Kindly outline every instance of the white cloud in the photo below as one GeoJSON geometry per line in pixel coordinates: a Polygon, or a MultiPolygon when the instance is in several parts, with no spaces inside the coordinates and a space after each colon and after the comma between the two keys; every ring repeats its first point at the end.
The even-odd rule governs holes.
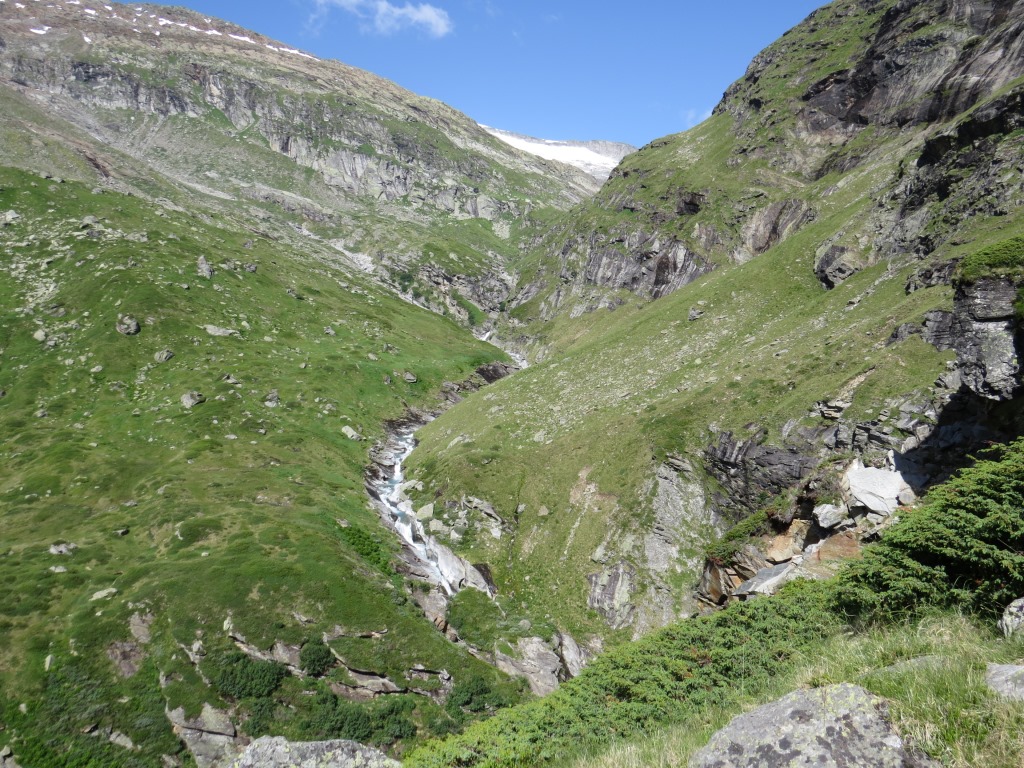
{"type": "Polygon", "coordinates": [[[310,21],[313,26],[319,27],[330,8],[335,7],[351,13],[364,20],[364,29],[388,36],[409,27],[419,27],[432,37],[441,38],[453,32],[453,25],[448,13],[444,9],[425,3],[416,4],[409,2],[399,5],[393,3],[388,0],[314,0],[316,9],[310,21]]]}
{"type": "Polygon", "coordinates": [[[701,123],[712,115],[712,109],[701,110],[695,109],[687,109],[682,113],[682,117],[686,130],[701,123]]]}

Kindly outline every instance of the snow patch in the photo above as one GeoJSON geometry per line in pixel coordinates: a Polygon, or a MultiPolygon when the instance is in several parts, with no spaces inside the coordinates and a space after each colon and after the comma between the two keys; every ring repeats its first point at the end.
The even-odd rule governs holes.
{"type": "Polygon", "coordinates": [[[580,142],[539,139],[480,125],[483,130],[507,144],[515,148],[546,159],[562,162],[576,167],[601,180],[607,179],[619,162],[634,149],[628,145],[608,142],[580,142]]]}
{"type": "Polygon", "coordinates": [[[40,28],[30,28],[31,32],[38,35],[46,35],[51,28],[52,27],[44,26],[40,28]]]}

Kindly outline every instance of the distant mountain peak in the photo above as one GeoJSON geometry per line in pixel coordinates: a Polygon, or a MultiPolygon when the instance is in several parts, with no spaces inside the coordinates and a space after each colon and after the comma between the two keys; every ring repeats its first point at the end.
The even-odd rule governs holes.
{"type": "Polygon", "coordinates": [[[480,124],[482,129],[504,142],[518,149],[544,158],[563,162],[576,167],[602,181],[606,180],[614,169],[623,158],[638,148],[628,144],[601,140],[583,141],[569,141],[542,139],[503,130],[480,124]]]}

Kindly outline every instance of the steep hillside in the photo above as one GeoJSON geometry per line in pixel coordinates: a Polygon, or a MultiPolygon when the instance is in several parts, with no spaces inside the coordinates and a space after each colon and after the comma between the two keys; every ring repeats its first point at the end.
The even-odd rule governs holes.
{"type": "MultiPolygon", "coordinates": [[[[325,61],[233,25],[173,7],[111,5],[95,10],[78,3],[6,3],[0,16],[0,75],[11,90],[44,108],[50,116],[72,122],[105,145],[131,156],[195,192],[220,200],[223,206],[246,211],[254,219],[285,214],[289,222],[332,244],[348,260],[395,283],[408,297],[481,326],[506,298],[514,279],[506,264],[518,251],[518,240],[536,224],[530,213],[536,209],[565,208],[594,193],[597,181],[577,169],[515,150],[488,134],[473,121],[438,102],[411,94],[376,76],[333,61],[325,61]]],[[[11,137],[9,163],[33,165],[34,154],[21,135],[11,137]]],[[[100,159],[100,173],[121,176],[100,159]]]]}
{"type": "Polygon", "coordinates": [[[575,169],[516,152],[447,107],[335,62],[325,62],[233,26],[179,9],[139,6],[2,2],[0,23],[0,428],[5,436],[0,483],[0,691],[0,765],[216,766],[231,761],[248,739],[268,732],[298,738],[350,737],[385,746],[449,728],[522,695],[522,687],[441,633],[419,605],[430,588],[366,494],[366,467],[386,460],[385,443],[397,425],[428,415],[507,371],[502,351],[473,338],[514,280],[506,265],[545,218],[594,192],[595,182],[575,169]]]}
{"type": "MultiPolygon", "coordinates": [[[[1018,434],[1020,420],[1015,299],[1022,228],[1024,3],[838,1],[820,10],[760,55],[703,126],[654,142],[626,158],[597,196],[567,216],[519,266],[523,279],[502,332],[538,363],[512,380],[498,384],[425,428],[410,466],[459,551],[491,564],[504,610],[551,620],[593,649],[702,609],[690,595],[711,541],[737,521],[761,510],[749,533],[797,537],[796,550],[830,535],[811,515],[816,506],[850,500],[849,479],[855,457],[878,470],[894,471],[919,493],[986,440],[1018,434]],[[1009,255],[999,267],[953,279],[957,259],[990,263],[994,253],[1009,255]]],[[[712,558],[702,596],[715,603],[769,562],[762,555],[733,571],[730,556],[712,558]]],[[[863,536],[880,519],[864,519],[863,536]]]]}
{"type": "MultiPolygon", "coordinates": [[[[6,437],[0,486],[0,767],[229,765],[249,739],[268,733],[295,739],[351,738],[400,752],[431,735],[446,735],[533,693],[551,692],[607,648],[612,652],[563,693],[468,731],[466,761],[564,759],[610,712],[618,732],[666,723],[689,699],[662,695],[663,659],[679,664],[671,688],[740,707],[747,689],[716,695],[716,666],[692,648],[720,642],[727,672],[751,656],[733,627],[759,632],[757,696],[773,691],[769,664],[785,660],[788,681],[800,670],[782,648],[794,640],[810,655],[837,641],[829,587],[798,585],[780,603],[727,606],[799,576],[824,578],[895,524],[896,513],[987,443],[1021,434],[1019,343],[1024,271],[1024,0],[835,0],[759,55],[705,124],[627,155],[603,187],[578,169],[516,150],[464,116],[371,75],[179,8],[0,0],[0,430],[6,437]],[[477,339],[494,338],[532,364],[514,375],[504,352],[477,339]],[[625,642],[694,614],[712,614],[627,647],[625,642]],[[493,736],[506,725],[525,729],[511,753],[493,736]]],[[[423,764],[453,764],[446,746],[420,753],[423,764]]],[[[979,640],[994,659],[1014,652],[979,640]]]]}

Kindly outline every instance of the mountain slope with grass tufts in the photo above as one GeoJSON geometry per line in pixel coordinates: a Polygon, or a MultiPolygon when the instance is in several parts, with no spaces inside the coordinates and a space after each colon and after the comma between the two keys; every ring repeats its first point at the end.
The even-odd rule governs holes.
{"type": "Polygon", "coordinates": [[[394,423],[423,418],[497,375],[504,353],[477,340],[512,279],[505,262],[551,213],[589,196],[597,185],[581,172],[517,152],[444,105],[415,96],[371,75],[178,8],[61,3],[0,5],[0,308],[0,428],[5,436],[0,485],[0,690],[0,741],[23,766],[220,765],[233,760],[247,740],[267,733],[301,740],[349,737],[384,747],[451,730],[488,708],[521,698],[522,687],[444,636],[416,603],[426,588],[408,573],[399,542],[367,498],[365,472],[394,423]]]}
{"type": "Polygon", "coordinates": [[[773,535],[787,536],[797,552],[827,536],[811,513],[821,505],[854,502],[848,482],[856,458],[872,470],[894,472],[919,494],[987,441],[1013,437],[1020,427],[1016,297],[1024,201],[1021,93],[1023,4],[944,1],[918,3],[841,0],[824,7],[756,57],[707,122],[683,134],[661,138],[624,159],[597,196],[560,220],[519,264],[521,280],[499,333],[535,363],[527,371],[480,394],[427,427],[409,465],[460,552],[491,564],[505,611],[555,623],[589,648],[637,635],[721,601],[757,571],[780,562],[787,543],[766,562],[773,535]],[[750,534],[763,537],[763,553],[747,563],[705,556],[716,537],[756,512],[758,522],[730,539],[742,551],[750,534]],[[487,533],[495,517],[502,522],[500,539],[487,533]],[[703,572],[699,603],[691,597],[703,572]],[[975,274],[974,261],[991,266],[975,274]]]}
{"type": "MultiPolygon", "coordinates": [[[[705,124],[626,155],[603,187],[577,169],[515,150],[461,114],[365,73],[179,8],[0,2],[0,433],[0,571],[0,766],[230,766],[250,740],[266,735],[297,741],[352,739],[423,765],[583,764],[678,743],[680,732],[708,734],[736,712],[803,684],[857,682],[897,702],[895,725],[918,747],[950,764],[1019,764],[1019,710],[985,691],[978,662],[952,660],[900,698],[905,674],[882,667],[947,647],[1002,664],[1022,654],[948,611],[972,611],[988,622],[1017,589],[1015,497],[1020,444],[926,496],[986,446],[1021,434],[1020,334],[1024,187],[1024,2],[835,0],[759,55],[705,124]],[[939,637],[924,644],[885,624],[889,605],[939,637]],[[844,623],[882,622],[878,635],[843,635],[844,623]],[[924,602],[948,612],[936,620],[913,613],[924,602]],[[511,354],[531,365],[509,377],[511,354]],[[949,710],[935,701],[955,686],[949,710]]],[[[707,740],[683,737],[680,761],[707,740]]]]}

